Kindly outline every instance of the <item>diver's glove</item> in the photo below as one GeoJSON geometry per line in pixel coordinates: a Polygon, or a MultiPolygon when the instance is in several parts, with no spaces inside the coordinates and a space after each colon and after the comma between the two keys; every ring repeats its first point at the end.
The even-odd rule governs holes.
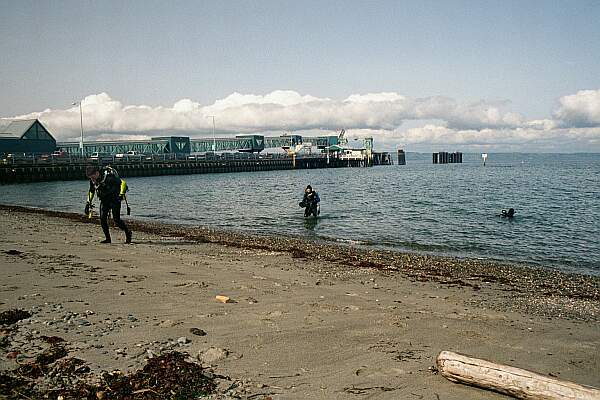
{"type": "Polygon", "coordinates": [[[90,203],[91,202],[86,202],[86,205],[84,211],[85,215],[87,215],[90,219],[92,216],[92,214],[91,213],[94,207],[94,204],[90,203]]]}

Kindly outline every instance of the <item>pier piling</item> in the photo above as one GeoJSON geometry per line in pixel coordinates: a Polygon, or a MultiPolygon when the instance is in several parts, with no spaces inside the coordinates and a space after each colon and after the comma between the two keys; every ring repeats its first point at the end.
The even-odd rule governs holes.
{"type": "Polygon", "coordinates": [[[437,153],[432,153],[432,163],[435,164],[461,163],[462,163],[462,152],[447,153],[449,152],[439,152],[437,153]]]}

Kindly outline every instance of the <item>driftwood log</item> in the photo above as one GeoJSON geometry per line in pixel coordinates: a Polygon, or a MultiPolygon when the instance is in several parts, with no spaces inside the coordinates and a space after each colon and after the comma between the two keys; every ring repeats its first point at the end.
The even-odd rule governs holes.
{"type": "Polygon", "coordinates": [[[556,379],[538,374],[522,369],[490,362],[443,350],[438,356],[436,361],[438,370],[443,376],[451,381],[466,384],[496,391],[520,399],[543,400],[600,400],[600,389],[594,388],[556,379]]]}

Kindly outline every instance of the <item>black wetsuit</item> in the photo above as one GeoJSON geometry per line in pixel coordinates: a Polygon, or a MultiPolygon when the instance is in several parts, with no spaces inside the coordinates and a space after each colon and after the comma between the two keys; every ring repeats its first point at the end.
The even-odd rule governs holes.
{"type": "Polygon", "coordinates": [[[305,193],[301,204],[304,204],[305,210],[305,217],[309,217],[312,213],[316,218],[318,215],[318,210],[317,206],[320,200],[318,193],[314,191],[309,193],[305,193]]]}
{"type": "Polygon", "coordinates": [[[96,193],[100,201],[100,215],[101,225],[107,242],[111,241],[108,223],[108,217],[110,212],[112,212],[113,219],[117,226],[125,232],[129,243],[131,236],[131,232],[125,222],[120,218],[121,202],[120,194],[121,186],[121,179],[117,176],[102,170],[101,176],[95,185],[90,179],[90,186],[89,191],[92,195],[96,193]]]}

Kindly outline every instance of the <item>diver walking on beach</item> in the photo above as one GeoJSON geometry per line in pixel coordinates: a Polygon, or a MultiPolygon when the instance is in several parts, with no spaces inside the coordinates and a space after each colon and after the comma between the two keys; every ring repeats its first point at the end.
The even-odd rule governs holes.
{"type": "Polygon", "coordinates": [[[100,203],[100,219],[105,238],[101,243],[111,243],[111,240],[108,223],[108,216],[112,211],[112,217],[117,226],[125,232],[126,238],[126,243],[131,243],[132,233],[126,224],[120,217],[121,205],[121,201],[125,199],[127,188],[125,181],[119,177],[118,173],[111,167],[88,166],[86,169],[86,176],[90,179],[90,183],[87,200],[84,213],[89,214],[92,207],[92,202],[95,194],[97,193],[100,203]]]}
{"type": "Polygon", "coordinates": [[[305,190],[302,202],[299,203],[299,206],[305,208],[304,216],[307,217],[311,216],[311,214],[317,217],[320,213],[319,205],[320,201],[320,198],[317,192],[312,189],[311,185],[308,185],[305,190]]]}

